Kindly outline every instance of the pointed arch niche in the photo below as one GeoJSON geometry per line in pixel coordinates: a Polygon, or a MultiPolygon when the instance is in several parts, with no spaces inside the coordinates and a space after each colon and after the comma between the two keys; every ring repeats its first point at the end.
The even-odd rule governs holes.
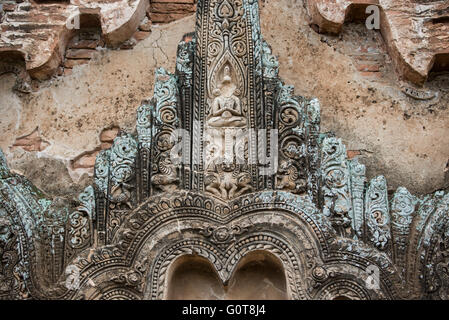
{"type": "Polygon", "coordinates": [[[205,258],[195,255],[186,255],[180,257],[174,261],[173,265],[170,267],[166,300],[222,300],[225,296],[225,292],[220,279],[212,264],[205,258]]]}
{"type": "Polygon", "coordinates": [[[281,300],[288,299],[285,274],[282,264],[275,256],[270,253],[262,251],[253,251],[242,258],[238,264],[229,283],[223,285],[213,265],[208,260],[202,257],[194,255],[186,255],[178,258],[170,268],[167,293],[166,299],[170,300],[235,300],[239,299],[244,300],[281,300]]]}
{"type": "Polygon", "coordinates": [[[281,261],[271,253],[264,251],[253,251],[243,257],[241,261],[239,262],[235,271],[229,282],[227,290],[227,299],[234,300],[287,300],[288,298],[285,273],[281,261]]]}

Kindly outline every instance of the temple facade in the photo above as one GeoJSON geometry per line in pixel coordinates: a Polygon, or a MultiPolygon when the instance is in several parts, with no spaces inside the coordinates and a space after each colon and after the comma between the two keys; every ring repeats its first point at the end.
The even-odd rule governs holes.
{"type": "Polygon", "coordinates": [[[449,292],[449,194],[440,191],[424,196],[414,196],[402,186],[388,195],[386,180],[382,175],[367,181],[365,165],[356,158],[349,159],[345,145],[334,133],[321,132],[320,101],[295,95],[294,88],[279,77],[279,62],[261,33],[258,0],[200,0],[197,4],[195,32],[186,34],[178,44],[176,64],[171,71],[160,68],[155,71],[154,96],[137,107],[136,132],[120,132],[109,149],[101,150],[95,160],[94,183],[86,188],[72,205],[50,199],[23,176],[10,171],[2,152],[0,159],[0,299],[213,299],[447,299],[449,292]]]}

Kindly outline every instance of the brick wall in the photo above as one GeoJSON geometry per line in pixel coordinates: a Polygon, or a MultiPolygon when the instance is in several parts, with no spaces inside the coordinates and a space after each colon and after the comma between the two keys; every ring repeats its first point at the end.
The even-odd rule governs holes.
{"type": "MultiPolygon", "coordinates": [[[[1,2],[0,9],[0,53],[17,51],[16,57],[23,57],[20,62],[33,79],[43,80],[55,75],[69,74],[74,66],[86,63],[91,59],[98,47],[112,47],[122,49],[132,49],[136,43],[150,36],[152,24],[168,23],[192,14],[196,11],[196,0],[139,0],[131,3],[126,0],[93,0],[78,6],[75,1],[57,0],[43,0],[39,1],[25,0],[6,0],[1,2]],[[68,27],[68,22],[72,22],[74,14],[81,17],[80,30],[74,30],[68,27]]],[[[0,64],[0,73],[3,68],[0,64]]]]}
{"type": "Polygon", "coordinates": [[[153,1],[150,1],[150,5],[146,14],[153,23],[167,23],[182,18],[195,12],[196,8],[196,0],[157,0],[153,1]]]}

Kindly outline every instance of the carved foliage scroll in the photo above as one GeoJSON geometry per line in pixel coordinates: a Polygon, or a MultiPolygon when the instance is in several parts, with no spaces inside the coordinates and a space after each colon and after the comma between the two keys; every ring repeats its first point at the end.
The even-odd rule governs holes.
{"type": "Polygon", "coordinates": [[[294,86],[281,85],[279,91],[277,101],[279,137],[280,142],[279,167],[276,184],[277,189],[288,191],[297,194],[305,194],[307,191],[307,149],[306,138],[307,134],[306,125],[306,112],[303,100],[294,96],[294,86]]]}
{"type": "Polygon", "coordinates": [[[324,201],[323,206],[323,212],[331,221],[335,228],[339,231],[341,235],[348,235],[348,229],[351,225],[351,219],[348,213],[352,210],[350,191],[350,181],[348,164],[346,160],[346,149],[341,140],[334,137],[326,137],[322,143],[322,162],[321,166],[322,182],[322,189],[324,201]]]}
{"type": "Polygon", "coordinates": [[[177,80],[175,76],[160,67],[156,72],[156,79],[154,91],[153,125],[151,153],[151,167],[150,171],[152,191],[173,191],[177,186],[180,180],[179,175],[179,168],[177,164],[173,163],[171,153],[172,149],[179,141],[175,139],[174,131],[179,127],[178,92],[177,80]]]}
{"type": "Polygon", "coordinates": [[[263,71],[263,75],[265,79],[278,79],[279,67],[279,63],[276,57],[272,54],[272,50],[268,44],[264,39],[262,42],[262,59],[263,71]]]}
{"type": "MultiPolygon", "coordinates": [[[[180,125],[189,132],[192,127],[192,115],[193,103],[192,99],[193,95],[193,64],[196,41],[194,34],[186,34],[178,46],[176,65],[176,75],[178,79],[180,112],[180,125]]],[[[183,164],[180,168],[181,183],[185,189],[191,189],[191,179],[190,181],[191,171],[190,164],[191,137],[187,137],[183,137],[182,154],[183,164]]]]}
{"type": "Polygon", "coordinates": [[[9,297],[13,298],[14,292],[17,291],[17,286],[20,285],[15,278],[15,270],[20,260],[19,253],[19,247],[18,238],[4,210],[0,209],[0,299],[9,297]]]}
{"type": "Polygon", "coordinates": [[[364,195],[366,178],[365,175],[366,169],[364,165],[360,163],[357,158],[349,161],[350,178],[350,186],[352,202],[352,209],[350,213],[352,221],[352,227],[354,231],[354,235],[355,239],[363,240],[364,209],[364,195]]]}
{"type": "Polygon", "coordinates": [[[392,234],[394,242],[394,257],[397,263],[401,266],[405,266],[407,245],[410,231],[410,226],[413,220],[415,212],[415,207],[418,201],[407,189],[403,187],[399,187],[395,193],[392,200],[391,207],[392,230],[392,234]]]}
{"type": "Polygon", "coordinates": [[[308,194],[313,201],[318,204],[319,202],[319,192],[321,184],[320,170],[321,162],[321,152],[319,142],[320,129],[321,117],[320,118],[321,107],[318,99],[315,98],[310,100],[306,100],[307,122],[307,151],[308,155],[307,160],[307,174],[308,178],[307,182],[308,188],[308,194]]]}
{"type": "Polygon", "coordinates": [[[284,85],[280,84],[276,106],[278,113],[279,144],[280,149],[279,156],[279,168],[276,180],[276,188],[298,194],[307,194],[317,202],[320,182],[319,170],[320,162],[320,147],[318,142],[320,127],[320,105],[317,99],[307,100],[301,97],[293,96],[294,90],[293,86],[284,85]]]}
{"type": "Polygon", "coordinates": [[[132,189],[134,188],[135,168],[135,160],[137,152],[137,143],[135,138],[131,134],[123,133],[115,139],[112,148],[111,146],[109,175],[110,179],[109,201],[111,209],[120,208],[124,208],[125,206],[130,209],[133,207],[132,189]]]}
{"type": "Polygon", "coordinates": [[[68,260],[72,259],[72,255],[76,249],[81,250],[91,245],[93,237],[93,227],[92,223],[96,220],[95,201],[95,194],[93,186],[89,186],[79,195],[78,200],[80,204],[75,211],[74,211],[69,215],[67,223],[67,231],[66,242],[67,246],[66,251],[66,259],[68,260]]]}
{"type": "Polygon", "coordinates": [[[152,111],[154,107],[152,102],[146,101],[137,110],[137,117],[136,126],[138,142],[138,158],[137,164],[138,170],[137,183],[138,193],[137,191],[138,202],[140,203],[150,195],[150,172],[152,135],[152,126],[153,120],[152,115],[152,111]]]}
{"type": "MultiPolygon", "coordinates": [[[[45,232],[46,217],[45,213],[51,205],[51,201],[47,200],[41,192],[22,176],[12,173],[9,169],[2,151],[0,150],[0,272],[0,298],[13,299],[28,299],[33,295],[38,298],[42,293],[36,289],[40,282],[35,278],[36,272],[36,251],[37,243],[41,235],[39,231],[41,226],[45,232]]],[[[49,252],[49,254],[57,263],[61,263],[62,259],[58,252],[49,252]]],[[[44,242],[43,246],[50,244],[44,242]]],[[[50,273],[46,275],[51,277],[50,273]]]]}
{"type": "Polygon", "coordinates": [[[366,193],[365,204],[365,209],[366,223],[369,241],[373,243],[379,250],[385,250],[389,247],[391,238],[390,227],[390,220],[388,198],[386,180],[383,176],[379,176],[379,177],[372,179],[366,193]]]}
{"type": "Polygon", "coordinates": [[[425,201],[428,203],[427,210],[430,214],[423,214],[424,219],[423,224],[416,227],[422,231],[418,246],[421,250],[418,251],[421,264],[421,268],[419,276],[424,286],[425,292],[424,298],[429,299],[441,299],[445,300],[449,299],[449,219],[448,215],[449,209],[449,194],[444,195],[441,191],[435,193],[434,197],[430,197],[430,201],[425,201]]]}
{"type": "Polygon", "coordinates": [[[95,187],[94,189],[96,202],[95,209],[96,209],[95,222],[99,244],[105,244],[110,241],[113,231],[117,224],[114,218],[114,211],[128,210],[132,208],[136,205],[135,179],[136,168],[135,168],[137,152],[137,140],[130,134],[126,133],[122,133],[115,139],[111,148],[107,150],[101,151],[97,157],[95,167],[95,187]]]}
{"type": "Polygon", "coordinates": [[[432,257],[428,264],[427,263],[428,269],[426,276],[426,283],[425,283],[428,296],[434,299],[449,300],[449,229],[448,229],[436,237],[435,244],[433,248],[432,257]]]}
{"type": "Polygon", "coordinates": [[[94,187],[96,206],[96,218],[95,227],[97,234],[98,244],[105,244],[106,238],[106,220],[105,222],[108,203],[109,167],[109,161],[111,150],[107,149],[100,152],[97,156],[95,164],[94,172],[95,176],[94,181],[94,187]]]}
{"type": "Polygon", "coordinates": [[[116,229],[120,226],[124,212],[133,208],[136,206],[135,174],[136,170],[135,168],[137,152],[137,141],[131,134],[123,133],[115,139],[110,153],[109,194],[108,198],[109,202],[108,213],[106,221],[106,237],[107,243],[111,243],[116,229]]]}

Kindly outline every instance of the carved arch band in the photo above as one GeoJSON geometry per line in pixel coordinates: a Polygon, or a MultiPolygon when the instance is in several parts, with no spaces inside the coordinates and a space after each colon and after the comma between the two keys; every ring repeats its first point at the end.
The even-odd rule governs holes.
{"type": "Polygon", "coordinates": [[[111,249],[117,253],[89,257],[90,261],[85,261],[79,293],[85,298],[94,299],[167,299],[167,284],[173,264],[183,256],[195,256],[202,257],[211,263],[223,284],[227,283],[244,257],[253,252],[260,251],[273,255],[281,262],[285,275],[287,294],[288,299],[328,299],[342,296],[353,299],[369,299],[388,298],[392,296],[387,275],[381,283],[379,290],[367,290],[363,273],[368,265],[382,265],[375,256],[363,258],[346,250],[342,245],[331,241],[335,236],[333,229],[307,198],[296,197],[284,192],[262,192],[240,197],[227,205],[213,198],[190,192],[182,192],[169,198],[161,196],[152,197],[142,206],[134,211],[116,234],[113,242],[120,244],[111,249]],[[112,273],[121,275],[111,278],[112,273]]]}

